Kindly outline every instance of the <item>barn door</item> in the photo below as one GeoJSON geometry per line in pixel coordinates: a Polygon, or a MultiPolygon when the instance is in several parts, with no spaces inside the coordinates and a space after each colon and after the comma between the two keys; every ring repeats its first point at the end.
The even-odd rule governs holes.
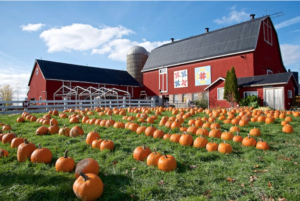
{"type": "Polygon", "coordinates": [[[168,87],[167,72],[167,68],[162,68],[164,69],[160,69],[159,72],[159,90],[162,92],[166,92],[168,91],[168,87]]]}
{"type": "Polygon", "coordinates": [[[265,105],[275,109],[277,110],[281,110],[284,109],[284,104],[283,97],[284,99],[283,89],[281,88],[271,88],[269,89],[265,89],[265,105]]]}

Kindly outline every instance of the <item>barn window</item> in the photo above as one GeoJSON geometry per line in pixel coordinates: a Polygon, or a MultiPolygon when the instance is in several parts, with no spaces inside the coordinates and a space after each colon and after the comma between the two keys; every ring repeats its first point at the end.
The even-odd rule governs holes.
{"type": "Polygon", "coordinates": [[[192,101],[194,101],[198,100],[198,93],[193,93],[192,96],[192,101]]]}
{"type": "Polygon", "coordinates": [[[187,94],[182,94],[182,102],[187,102],[187,94]]]}
{"type": "Polygon", "coordinates": [[[36,70],[36,75],[38,75],[38,67],[36,70]]]}
{"type": "Polygon", "coordinates": [[[268,69],[267,70],[267,75],[272,74],[273,74],[273,71],[268,69]]]}
{"type": "Polygon", "coordinates": [[[177,103],[179,100],[179,96],[177,95],[173,95],[173,103],[177,103]]]}
{"type": "Polygon", "coordinates": [[[269,20],[265,21],[263,21],[263,27],[264,35],[264,39],[268,44],[272,45],[272,28],[271,24],[269,20]]]}
{"type": "Polygon", "coordinates": [[[224,100],[224,88],[217,88],[217,100],[224,100]]]}
{"type": "Polygon", "coordinates": [[[292,98],[293,97],[292,92],[291,90],[288,90],[288,98],[292,98]]]}
{"type": "Polygon", "coordinates": [[[248,98],[246,97],[253,95],[257,97],[258,97],[258,92],[256,91],[248,91],[244,92],[244,98],[248,98]]]}

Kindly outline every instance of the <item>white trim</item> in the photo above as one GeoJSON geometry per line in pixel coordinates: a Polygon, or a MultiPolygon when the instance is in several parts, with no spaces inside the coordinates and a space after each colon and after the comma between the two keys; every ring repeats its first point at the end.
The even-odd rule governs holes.
{"type": "Polygon", "coordinates": [[[268,24],[270,23],[268,19],[265,20],[263,20],[263,29],[264,41],[270,45],[272,46],[273,45],[272,36],[272,30],[273,30],[271,25],[268,24]],[[271,30],[271,35],[270,33],[271,38],[270,40],[269,37],[266,41],[266,35],[267,33],[267,37],[269,36],[268,31],[269,33],[269,27],[271,30]],[[267,28],[267,30],[265,33],[265,24],[267,28]],[[265,22],[266,21],[268,22],[265,22]]]}
{"type": "Polygon", "coordinates": [[[245,93],[252,92],[256,92],[256,96],[258,97],[258,91],[244,91],[243,94],[243,98],[245,98],[245,93]]]}
{"type": "Polygon", "coordinates": [[[171,67],[184,64],[194,63],[195,62],[208,60],[217,58],[229,56],[236,55],[244,53],[247,53],[255,51],[255,49],[251,49],[251,50],[244,51],[228,54],[222,55],[211,57],[206,58],[202,59],[194,60],[191,61],[178,63],[164,66],[157,67],[149,69],[143,70],[140,72],[145,72],[154,70],[158,69],[163,68],[171,67]]]}
{"type": "Polygon", "coordinates": [[[292,90],[287,90],[288,94],[287,94],[287,98],[292,99],[293,98],[293,93],[292,90]],[[290,94],[289,93],[290,92],[290,94]],[[291,95],[291,96],[290,96],[291,95]]]}
{"type": "Polygon", "coordinates": [[[164,93],[168,92],[168,68],[163,68],[159,69],[159,87],[160,89],[161,78],[161,74],[164,79],[164,74],[166,74],[166,82],[162,82],[162,89],[164,89],[164,83],[166,83],[166,90],[164,91],[162,90],[159,92],[164,93]],[[166,72],[161,72],[161,71],[165,71],[166,72]]]}
{"type": "Polygon", "coordinates": [[[224,97],[224,87],[219,87],[221,88],[217,88],[217,100],[225,100],[224,97]],[[223,89],[223,95],[222,99],[219,99],[219,89],[223,89]]]}
{"type": "Polygon", "coordinates": [[[208,109],[210,109],[210,102],[209,99],[210,101],[209,97],[209,93],[210,93],[208,88],[208,109]]]}
{"type": "Polygon", "coordinates": [[[273,83],[263,84],[249,85],[244,85],[240,87],[251,87],[262,86],[266,86],[281,85],[289,83],[287,82],[283,82],[281,83],[273,83]]]}
{"type": "Polygon", "coordinates": [[[285,105],[285,100],[284,91],[284,87],[274,87],[270,86],[272,87],[263,87],[263,106],[265,106],[266,92],[265,91],[270,89],[274,89],[272,90],[277,89],[282,89],[282,93],[283,103],[283,108],[285,109],[286,108],[285,105]]]}
{"type": "Polygon", "coordinates": [[[268,69],[267,70],[267,75],[272,74],[273,74],[273,71],[268,69]],[[272,73],[269,73],[270,72],[272,73]]]}
{"type": "Polygon", "coordinates": [[[221,77],[220,77],[217,79],[203,90],[206,90],[212,86],[213,85],[220,80],[226,81],[225,80],[225,78],[221,77]]]}

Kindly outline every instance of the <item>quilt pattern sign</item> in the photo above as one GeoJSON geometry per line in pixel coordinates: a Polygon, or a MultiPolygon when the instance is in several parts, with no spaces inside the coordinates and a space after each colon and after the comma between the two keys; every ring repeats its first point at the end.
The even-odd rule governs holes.
{"type": "Polygon", "coordinates": [[[177,88],[188,87],[188,72],[186,68],[185,70],[175,71],[174,72],[174,88],[177,88]]]}
{"type": "Polygon", "coordinates": [[[212,84],[211,83],[211,70],[210,66],[203,66],[205,67],[201,67],[195,68],[195,86],[208,85],[212,84]]]}

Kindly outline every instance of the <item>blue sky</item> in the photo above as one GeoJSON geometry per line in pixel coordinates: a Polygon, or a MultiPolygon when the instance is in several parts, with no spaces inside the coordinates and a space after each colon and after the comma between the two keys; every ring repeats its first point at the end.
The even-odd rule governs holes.
{"type": "Polygon", "coordinates": [[[206,26],[213,30],[245,21],[250,19],[249,14],[255,13],[257,17],[282,11],[285,15],[272,19],[278,34],[285,66],[290,70],[298,71],[300,67],[300,15],[299,10],[300,2],[165,2],[0,2],[0,84],[10,84],[15,88],[20,88],[20,98],[24,98],[28,90],[27,85],[35,58],[84,65],[126,70],[126,52],[131,46],[142,45],[149,51],[156,47],[168,42],[173,37],[177,40],[203,33],[206,26]]]}

